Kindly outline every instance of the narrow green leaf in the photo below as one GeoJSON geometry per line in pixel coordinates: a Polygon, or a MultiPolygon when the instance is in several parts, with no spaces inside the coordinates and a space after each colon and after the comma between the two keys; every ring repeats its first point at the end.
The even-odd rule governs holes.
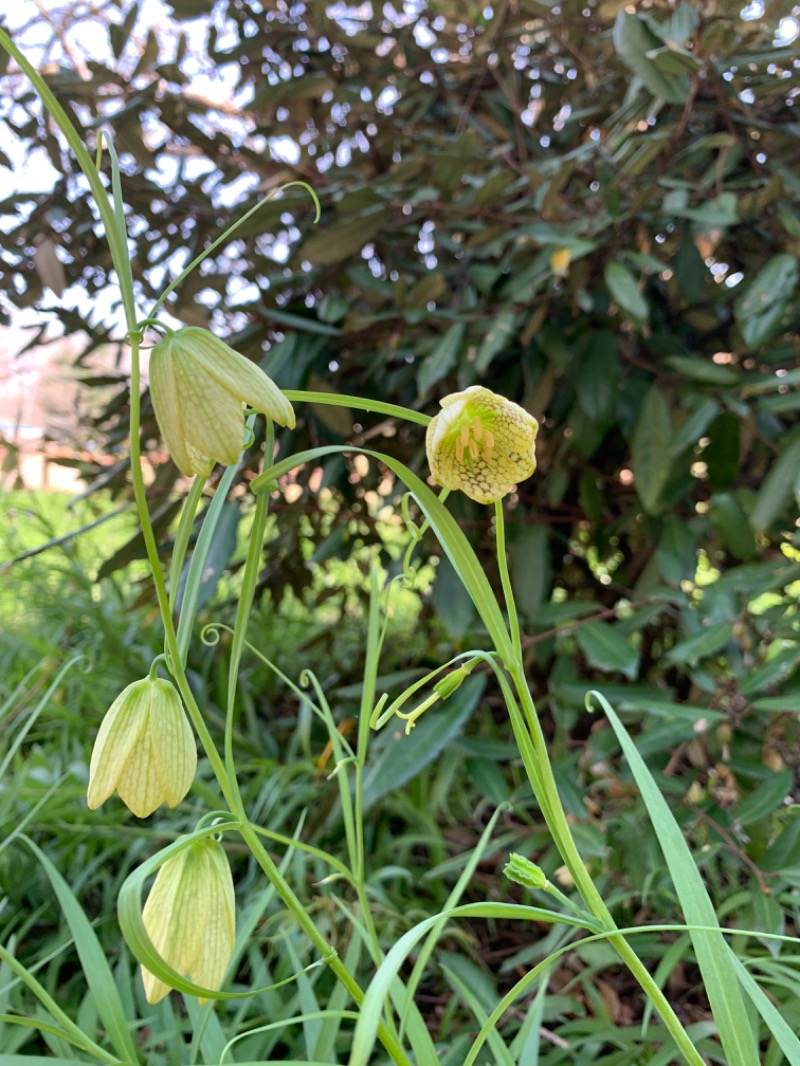
{"type": "MultiPolygon", "coordinates": [[[[493,984],[482,970],[470,960],[451,952],[442,953],[441,967],[448,982],[466,1003],[478,1024],[482,1026],[486,1023],[488,1014],[494,1004],[493,984]]],[[[497,1066],[516,1066],[506,1045],[496,1027],[489,1030],[488,1043],[497,1066]]]]}
{"type": "Polygon", "coordinates": [[[113,976],[93,927],[65,880],[43,851],[28,838],[22,837],[43,868],[56,894],[62,912],[71,932],[89,990],[94,1000],[98,1014],[113,1046],[120,1058],[134,1063],[138,1061],[138,1052],[126,1018],[113,976]]]}
{"type": "Polygon", "coordinates": [[[729,1066],[758,1066],[759,1060],[755,1035],[752,1029],[731,953],[721,932],[692,931],[691,926],[719,928],[714,907],[702,880],[697,864],[667,803],[659,791],[651,774],[622,723],[603,695],[595,691],[587,694],[586,703],[589,710],[594,699],[600,704],[617,736],[649,814],[683,910],[716,1024],[729,1066]]]}
{"type": "Polygon", "coordinates": [[[762,990],[749,972],[730,947],[728,947],[730,961],[742,986],[768,1027],[786,1057],[789,1066],[800,1066],[800,1041],[785,1020],[778,1009],[762,990]]]}
{"type": "Polygon", "coordinates": [[[464,905],[443,911],[419,923],[403,935],[394,945],[377,971],[367,990],[361,1009],[353,1040],[348,1066],[367,1066],[374,1046],[384,1004],[393,982],[407,956],[428,931],[440,922],[443,929],[447,920],[457,917],[537,921],[567,925],[581,929],[586,927],[582,920],[545,909],[512,904],[490,902],[464,905]]]}

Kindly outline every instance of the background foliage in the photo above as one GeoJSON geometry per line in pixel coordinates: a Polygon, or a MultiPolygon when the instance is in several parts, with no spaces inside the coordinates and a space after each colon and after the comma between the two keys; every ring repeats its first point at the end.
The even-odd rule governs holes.
{"type": "MultiPolygon", "coordinates": [[[[530,678],[549,731],[562,793],[579,827],[582,851],[626,920],[676,919],[670,880],[643,834],[642,817],[611,732],[582,709],[586,686],[596,683],[618,707],[695,846],[703,846],[705,876],[738,924],[774,932],[796,930],[800,827],[794,808],[800,771],[797,517],[800,459],[797,256],[800,245],[797,27],[785,5],[652,3],[630,11],[617,2],[504,0],[484,9],[447,1],[393,5],[174,1],[171,21],[155,28],[148,3],[65,8],[16,30],[19,43],[36,40],[47,81],[90,144],[109,125],[121,158],[143,308],[186,262],[266,191],[295,178],[313,184],[324,210],[316,227],[307,197],[293,189],[255,215],[180,291],[168,309],[181,322],[210,324],[285,387],[353,393],[434,411],[440,395],[480,382],[519,401],[541,420],[539,468],[508,509],[513,578],[525,624],[530,678]]],[[[389,569],[396,564],[395,488],[386,472],[335,459],[315,475],[302,471],[275,508],[281,528],[263,573],[265,633],[273,604],[305,629],[297,653],[330,654],[338,714],[352,712],[358,640],[309,626],[312,621],[358,619],[371,543],[389,569]],[[354,569],[344,582],[339,558],[355,551],[354,569]]],[[[104,246],[81,179],[25,83],[9,69],[0,108],[4,144],[62,172],[50,190],[16,192],[1,203],[0,304],[6,317],[35,306],[44,330],[53,322],[86,340],[77,367],[100,345],[121,345],[104,246]]],[[[396,853],[436,900],[447,854],[473,845],[483,816],[476,795],[517,803],[503,840],[548,859],[490,696],[467,729],[474,704],[408,756],[371,827],[378,857],[396,853]],[[434,775],[413,776],[439,755],[434,775]]],[[[337,409],[305,404],[282,448],[364,440],[423,470],[422,433],[337,409]]],[[[481,637],[452,572],[441,562],[432,593],[422,587],[415,666],[481,637]]],[[[547,1008],[565,1040],[592,1041],[579,1019],[608,1013],[624,1024],[626,986],[592,981],[599,958],[580,958],[582,1007],[556,996],[547,1008]]],[[[290,805],[262,800],[288,833],[313,787],[309,724],[278,704],[276,735],[306,759],[305,788],[290,805]]],[[[124,456],[127,418],[124,377],[86,371],[86,389],[118,389],[92,427],[92,437],[124,456]]],[[[234,494],[216,557],[215,579],[228,568],[214,607],[236,592],[237,541],[247,529],[247,493],[234,494]]],[[[151,501],[169,530],[176,470],[164,459],[151,413],[144,423],[155,472],[151,501]]],[[[408,884],[398,875],[387,911],[386,936],[427,907],[423,892],[396,903],[408,884]]],[[[255,672],[244,750],[263,752],[258,721],[274,683],[255,672]]],[[[522,960],[513,935],[500,930],[481,950],[495,972],[522,960]]],[[[671,979],[691,1022],[706,1017],[690,968],[671,979]]],[[[478,544],[489,530],[485,511],[459,497],[455,512],[478,544]]],[[[94,569],[103,581],[141,551],[135,537],[94,569]]],[[[117,503],[128,496],[122,463],[94,470],[117,503]]],[[[197,668],[212,694],[217,681],[207,655],[197,668]]],[[[314,831],[336,832],[332,809],[319,815],[314,831]]],[[[496,892],[503,848],[488,880],[477,891],[496,892]]],[[[768,972],[775,948],[750,946],[768,972]]],[[[285,757],[273,737],[269,758],[285,757]]]]}

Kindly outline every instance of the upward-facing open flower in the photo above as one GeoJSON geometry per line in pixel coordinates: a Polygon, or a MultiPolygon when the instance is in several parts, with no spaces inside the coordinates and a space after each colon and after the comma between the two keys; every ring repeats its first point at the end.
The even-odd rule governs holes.
{"type": "Polygon", "coordinates": [[[295,419],[291,405],[271,379],[258,367],[207,330],[197,327],[186,327],[168,335],[153,348],[150,357],[150,391],[159,428],[174,462],[185,475],[208,476],[215,461],[230,465],[237,461],[243,447],[244,403],[282,425],[294,427],[295,419]]]}
{"type": "Polygon", "coordinates": [[[127,686],[111,705],[102,722],[92,751],[87,801],[90,809],[98,808],[116,789],[124,803],[137,817],[146,817],[164,802],[173,808],[184,798],[194,779],[197,761],[195,740],[178,693],[170,682],[159,678],[147,678],[127,686]]]}
{"type": "Polygon", "coordinates": [[[443,409],[429,424],[426,437],[427,454],[434,480],[447,489],[459,489],[479,503],[492,503],[506,495],[514,485],[531,476],[536,467],[535,442],[539,422],[520,406],[481,386],[472,386],[464,391],[446,396],[440,402],[443,409]]]}
{"type": "MultiPolygon", "coordinates": [[[[162,864],[143,910],[143,922],[154,947],[166,962],[181,975],[209,990],[220,988],[233,952],[235,937],[235,902],[233,882],[227,858],[221,845],[212,838],[197,841],[162,864]]],[[[147,1001],[154,1005],[168,994],[171,988],[142,965],[142,974],[147,1001]]]]}

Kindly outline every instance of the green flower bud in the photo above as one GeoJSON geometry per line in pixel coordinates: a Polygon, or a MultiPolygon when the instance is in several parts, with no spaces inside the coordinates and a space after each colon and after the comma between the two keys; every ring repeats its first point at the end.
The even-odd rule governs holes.
{"type": "Polygon", "coordinates": [[[103,719],[92,751],[87,800],[90,809],[96,809],[116,790],[125,804],[137,817],[146,817],[164,802],[174,808],[186,795],[194,779],[197,761],[195,740],[178,693],[171,682],[157,678],[147,678],[130,685],[116,698],[103,719]]]}
{"type": "Polygon", "coordinates": [[[510,880],[531,889],[544,889],[549,885],[549,881],[540,867],[517,853],[510,853],[509,860],[503,872],[510,880]]]}
{"type": "Polygon", "coordinates": [[[471,386],[467,390],[444,397],[440,402],[443,409],[429,424],[426,436],[426,448],[431,471],[437,483],[451,490],[459,489],[479,503],[492,503],[506,495],[515,484],[531,476],[535,469],[535,441],[539,423],[523,408],[481,386],[471,386]]]}
{"type": "MultiPolygon", "coordinates": [[[[235,901],[233,881],[228,861],[222,846],[212,838],[204,838],[194,843],[163,863],[158,873],[143,910],[143,921],[151,942],[166,963],[183,976],[207,989],[220,989],[233,953],[235,938],[235,901]]],[[[147,1002],[157,1004],[172,988],[142,965],[142,975],[147,1002]]]]}
{"type": "Polygon", "coordinates": [[[443,700],[449,698],[460,686],[466,678],[470,675],[476,664],[476,660],[473,660],[460,666],[449,673],[435,683],[434,690],[443,700]]]}
{"type": "Polygon", "coordinates": [[[293,408],[279,389],[261,369],[207,330],[197,327],[186,327],[168,335],[153,348],[150,357],[149,375],[151,396],[158,424],[171,457],[185,475],[208,476],[215,460],[230,466],[238,461],[243,445],[244,413],[242,404],[246,404],[282,425],[295,427],[293,408]]]}

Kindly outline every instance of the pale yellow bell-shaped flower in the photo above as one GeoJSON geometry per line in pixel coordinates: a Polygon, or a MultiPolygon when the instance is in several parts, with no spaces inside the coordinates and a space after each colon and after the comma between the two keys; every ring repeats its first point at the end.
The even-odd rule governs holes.
{"type": "Polygon", "coordinates": [[[481,386],[472,386],[464,391],[448,395],[441,400],[442,411],[433,418],[428,427],[426,437],[426,450],[432,474],[438,484],[452,490],[460,490],[479,503],[491,503],[503,498],[516,484],[532,475],[536,467],[535,442],[538,429],[538,421],[519,405],[481,386]]]}
{"type": "Polygon", "coordinates": [[[195,739],[177,690],[169,681],[153,677],[130,684],[114,701],[102,721],[91,756],[87,801],[90,809],[98,808],[116,790],[125,804],[137,817],[146,817],[164,802],[174,808],[189,791],[196,772],[197,758],[195,739]]]}
{"type": "Polygon", "coordinates": [[[172,459],[185,475],[208,476],[215,460],[230,466],[237,462],[243,447],[244,404],[267,416],[280,425],[294,427],[295,419],[291,405],[280,390],[260,368],[204,328],[186,327],[169,334],[151,350],[149,369],[150,392],[158,424],[172,459]]]}
{"type": "MultiPolygon", "coordinates": [[[[182,976],[209,990],[220,988],[233,953],[235,938],[235,902],[233,882],[229,864],[222,845],[212,838],[203,838],[164,862],[158,873],[143,910],[143,922],[153,946],[166,963],[182,976]]],[[[159,1002],[172,988],[142,965],[142,975],[147,1001],[152,1004],[159,1002]]]]}

